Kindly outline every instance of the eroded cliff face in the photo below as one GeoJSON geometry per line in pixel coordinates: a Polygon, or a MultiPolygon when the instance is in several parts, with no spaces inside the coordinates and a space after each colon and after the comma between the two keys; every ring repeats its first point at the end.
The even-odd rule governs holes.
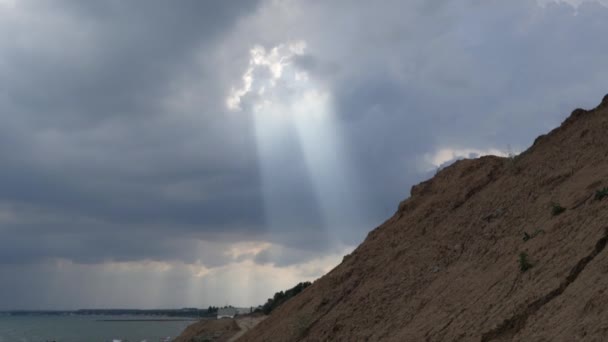
{"type": "Polygon", "coordinates": [[[537,139],[532,147],[515,158],[486,157],[460,161],[441,171],[433,178],[412,188],[411,197],[401,203],[394,216],[370,233],[365,241],[337,267],[299,295],[286,303],[239,341],[455,341],[608,341],[608,252],[605,248],[608,235],[608,197],[601,199],[595,193],[608,185],[608,95],[596,109],[588,110],[577,109],[560,127],[537,139]],[[520,268],[519,256],[525,252],[532,267],[523,273],[520,268]],[[567,209],[562,213],[554,216],[553,204],[567,209]]]}

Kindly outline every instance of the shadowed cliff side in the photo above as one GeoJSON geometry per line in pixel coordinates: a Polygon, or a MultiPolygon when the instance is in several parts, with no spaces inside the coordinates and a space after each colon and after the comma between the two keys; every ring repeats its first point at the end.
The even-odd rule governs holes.
{"type": "Polygon", "coordinates": [[[433,178],[413,187],[409,198],[401,203],[395,215],[370,233],[364,242],[337,267],[294,298],[285,303],[238,341],[454,341],[574,341],[608,341],[608,252],[605,248],[608,237],[608,190],[601,192],[608,184],[608,96],[593,110],[578,109],[554,131],[538,138],[528,150],[513,158],[485,157],[457,162],[441,171],[433,178]]]}

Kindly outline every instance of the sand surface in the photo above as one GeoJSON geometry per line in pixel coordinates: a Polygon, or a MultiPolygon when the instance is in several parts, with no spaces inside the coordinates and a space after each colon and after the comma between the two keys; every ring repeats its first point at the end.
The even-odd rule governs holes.
{"type": "Polygon", "coordinates": [[[248,316],[236,319],[236,322],[240,330],[227,341],[230,342],[236,341],[248,331],[253,328],[257,325],[262,321],[268,317],[266,316],[261,315],[257,316],[248,316]]]}

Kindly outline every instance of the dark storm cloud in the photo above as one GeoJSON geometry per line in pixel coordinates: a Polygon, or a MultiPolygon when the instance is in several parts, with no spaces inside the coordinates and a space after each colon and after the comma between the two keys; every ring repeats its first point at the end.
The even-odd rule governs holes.
{"type": "Polygon", "coordinates": [[[9,90],[9,98],[18,104],[25,105],[32,115],[36,115],[37,124],[62,127],[80,124],[87,126],[115,116],[136,120],[143,116],[157,115],[159,100],[166,95],[168,86],[177,73],[189,71],[183,66],[192,67],[193,51],[200,48],[212,48],[212,43],[241,16],[255,8],[256,1],[205,2],[195,1],[182,1],[178,7],[164,1],[95,2],[61,1],[47,4],[36,2],[18,3],[29,13],[42,20],[35,22],[34,30],[45,32],[44,34],[33,34],[22,31],[28,27],[17,27],[15,31],[29,41],[27,47],[12,41],[13,48],[8,51],[12,71],[8,72],[9,81],[14,85],[9,90]],[[52,111],[41,118],[41,111],[52,111]]]}
{"type": "Polygon", "coordinates": [[[260,227],[263,223],[255,161],[251,150],[238,151],[246,137],[229,147],[230,134],[247,136],[247,132],[218,121],[204,119],[223,109],[224,89],[213,87],[219,80],[202,56],[211,56],[218,40],[242,17],[255,9],[256,1],[207,2],[185,1],[176,6],[164,1],[96,2],[63,1],[50,4],[20,1],[14,9],[5,10],[0,39],[4,51],[0,68],[0,115],[2,119],[0,156],[3,165],[0,171],[0,202],[13,204],[7,211],[29,222],[3,223],[2,261],[23,262],[38,258],[67,257],[76,261],[111,257],[107,253],[115,253],[115,259],[170,257],[160,242],[170,234],[200,231],[213,233],[231,226],[246,236],[250,227],[260,227]],[[167,108],[166,101],[184,76],[201,76],[205,92],[197,95],[205,108],[192,108],[197,118],[184,118],[167,108]],[[136,226],[148,225],[164,232],[150,236],[149,248],[142,251],[129,233],[136,226]],[[120,241],[104,246],[106,253],[97,248],[104,239],[120,241]],[[62,218],[56,222],[41,214],[49,212],[62,218]],[[72,231],[73,235],[63,236],[63,231],[72,231]],[[226,150],[212,148],[224,144],[226,150]],[[27,207],[17,211],[16,206],[27,207]]]}

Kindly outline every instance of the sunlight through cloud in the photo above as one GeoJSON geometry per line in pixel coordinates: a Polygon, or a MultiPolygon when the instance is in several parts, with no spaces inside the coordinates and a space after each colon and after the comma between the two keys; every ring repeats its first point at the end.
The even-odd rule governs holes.
{"type": "MultiPolygon", "coordinates": [[[[242,111],[252,116],[256,141],[266,216],[266,224],[269,235],[275,234],[284,227],[294,225],[288,208],[295,194],[289,193],[293,182],[308,181],[312,186],[317,208],[322,221],[314,227],[300,227],[321,240],[329,246],[340,246],[346,230],[351,229],[362,221],[360,216],[363,206],[355,201],[360,184],[355,177],[341,133],[335,121],[331,93],[306,72],[294,65],[293,58],[305,54],[306,44],[303,40],[278,45],[267,50],[261,46],[256,46],[250,50],[249,64],[242,77],[240,86],[232,88],[226,99],[226,106],[233,111],[242,111]],[[293,164],[303,162],[304,174],[297,174],[299,168],[293,164]]],[[[264,255],[279,253],[280,248],[265,248],[264,255]]]]}

